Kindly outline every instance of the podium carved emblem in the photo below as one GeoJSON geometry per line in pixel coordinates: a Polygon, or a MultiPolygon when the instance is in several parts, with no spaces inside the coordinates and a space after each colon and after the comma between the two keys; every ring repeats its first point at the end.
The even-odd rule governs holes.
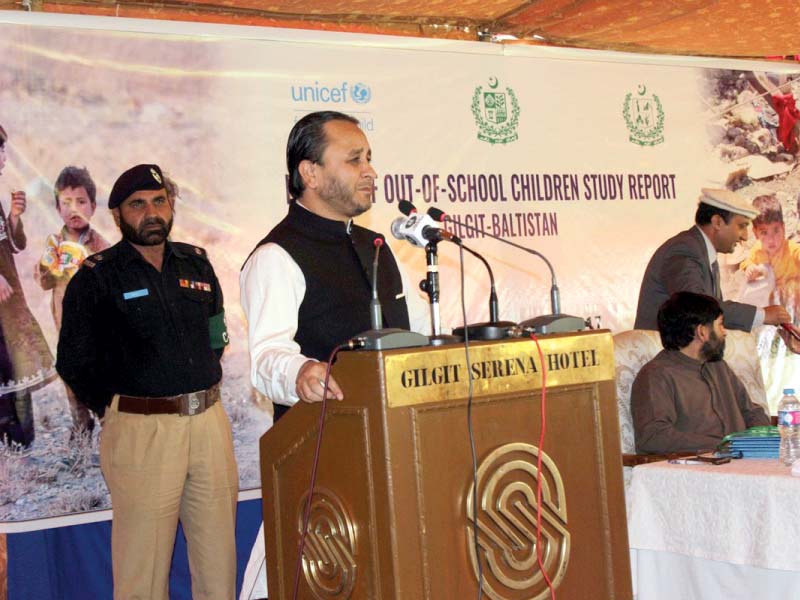
{"type": "Polygon", "coordinates": [[[554,587],[558,586],[565,576],[570,552],[570,534],[567,528],[567,509],[563,480],[555,463],[546,453],[542,453],[542,473],[537,471],[538,447],[523,443],[512,443],[500,447],[491,452],[479,466],[477,474],[477,501],[480,508],[477,517],[479,556],[476,552],[473,529],[476,521],[473,500],[473,483],[466,494],[465,501],[467,521],[466,540],[474,574],[478,578],[478,559],[482,568],[484,593],[494,600],[523,597],[527,600],[540,600],[549,596],[549,590],[537,563],[536,542],[536,494],[537,478],[541,477],[542,498],[541,555],[545,570],[554,587]]]}
{"type": "MultiPolygon", "coordinates": [[[[322,600],[351,598],[356,579],[356,565],[355,558],[357,542],[357,530],[342,501],[332,491],[317,487],[312,501],[307,535],[304,549],[302,566],[306,581],[315,598],[322,600]]],[[[308,495],[307,491],[301,499],[298,509],[298,531],[302,533],[303,519],[308,495]]]]}

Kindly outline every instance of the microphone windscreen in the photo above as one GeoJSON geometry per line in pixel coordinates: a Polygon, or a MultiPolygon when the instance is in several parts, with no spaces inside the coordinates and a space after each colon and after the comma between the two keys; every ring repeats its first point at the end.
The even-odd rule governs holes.
{"type": "Polygon", "coordinates": [[[428,209],[427,213],[434,221],[441,222],[445,219],[446,213],[438,208],[432,207],[428,209]]]}
{"type": "Polygon", "coordinates": [[[399,240],[404,240],[406,239],[402,232],[402,228],[406,221],[406,217],[398,217],[392,221],[391,228],[391,232],[394,237],[399,240]]]}
{"type": "Polygon", "coordinates": [[[408,216],[417,211],[413,204],[409,201],[405,200],[401,200],[398,205],[400,212],[407,216],[408,216]]]}

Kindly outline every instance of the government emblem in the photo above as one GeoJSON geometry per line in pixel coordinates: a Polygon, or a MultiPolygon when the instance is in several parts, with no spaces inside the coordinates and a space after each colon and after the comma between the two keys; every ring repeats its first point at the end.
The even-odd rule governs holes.
{"type": "Polygon", "coordinates": [[[520,108],[514,91],[509,87],[502,89],[497,78],[490,76],[486,89],[482,86],[476,87],[473,95],[471,108],[476,124],[479,129],[477,139],[493,144],[505,144],[518,140],[517,128],[519,123],[520,108]]]}
{"type": "Polygon", "coordinates": [[[664,112],[660,100],[656,94],[648,94],[646,85],[640,85],[635,94],[630,92],[626,95],[623,108],[623,117],[630,133],[629,140],[633,143],[643,146],[654,146],[663,142],[664,120],[664,112]]]}

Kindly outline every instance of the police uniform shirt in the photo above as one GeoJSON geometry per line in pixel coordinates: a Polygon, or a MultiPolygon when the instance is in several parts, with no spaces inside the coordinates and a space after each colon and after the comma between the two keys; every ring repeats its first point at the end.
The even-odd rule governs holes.
{"type": "Polygon", "coordinates": [[[124,240],[109,249],[88,258],[68,286],[63,303],[63,319],[58,346],[57,371],[81,401],[101,416],[115,394],[155,397],[176,395],[209,388],[221,380],[220,351],[211,350],[208,318],[223,312],[223,300],[221,288],[203,249],[186,244],[166,241],[161,273],[148,263],[132,245],[124,240]]]}

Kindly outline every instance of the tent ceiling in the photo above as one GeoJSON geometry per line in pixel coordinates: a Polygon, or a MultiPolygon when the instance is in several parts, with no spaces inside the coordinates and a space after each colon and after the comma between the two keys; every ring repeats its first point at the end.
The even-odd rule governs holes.
{"type": "Polygon", "coordinates": [[[282,0],[167,0],[160,2],[136,0],[0,0],[0,9],[20,9],[29,6],[34,10],[147,18],[203,21],[279,27],[291,27],[477,40],[477,31],[513,35],[527,42],[563,46],[640,52],[757,58],[800,54],[800,37],[796,31],[800,20],[800,3],[793,0],[543,0],[460,0],[456,2],[441,0],[282,0]]]}

